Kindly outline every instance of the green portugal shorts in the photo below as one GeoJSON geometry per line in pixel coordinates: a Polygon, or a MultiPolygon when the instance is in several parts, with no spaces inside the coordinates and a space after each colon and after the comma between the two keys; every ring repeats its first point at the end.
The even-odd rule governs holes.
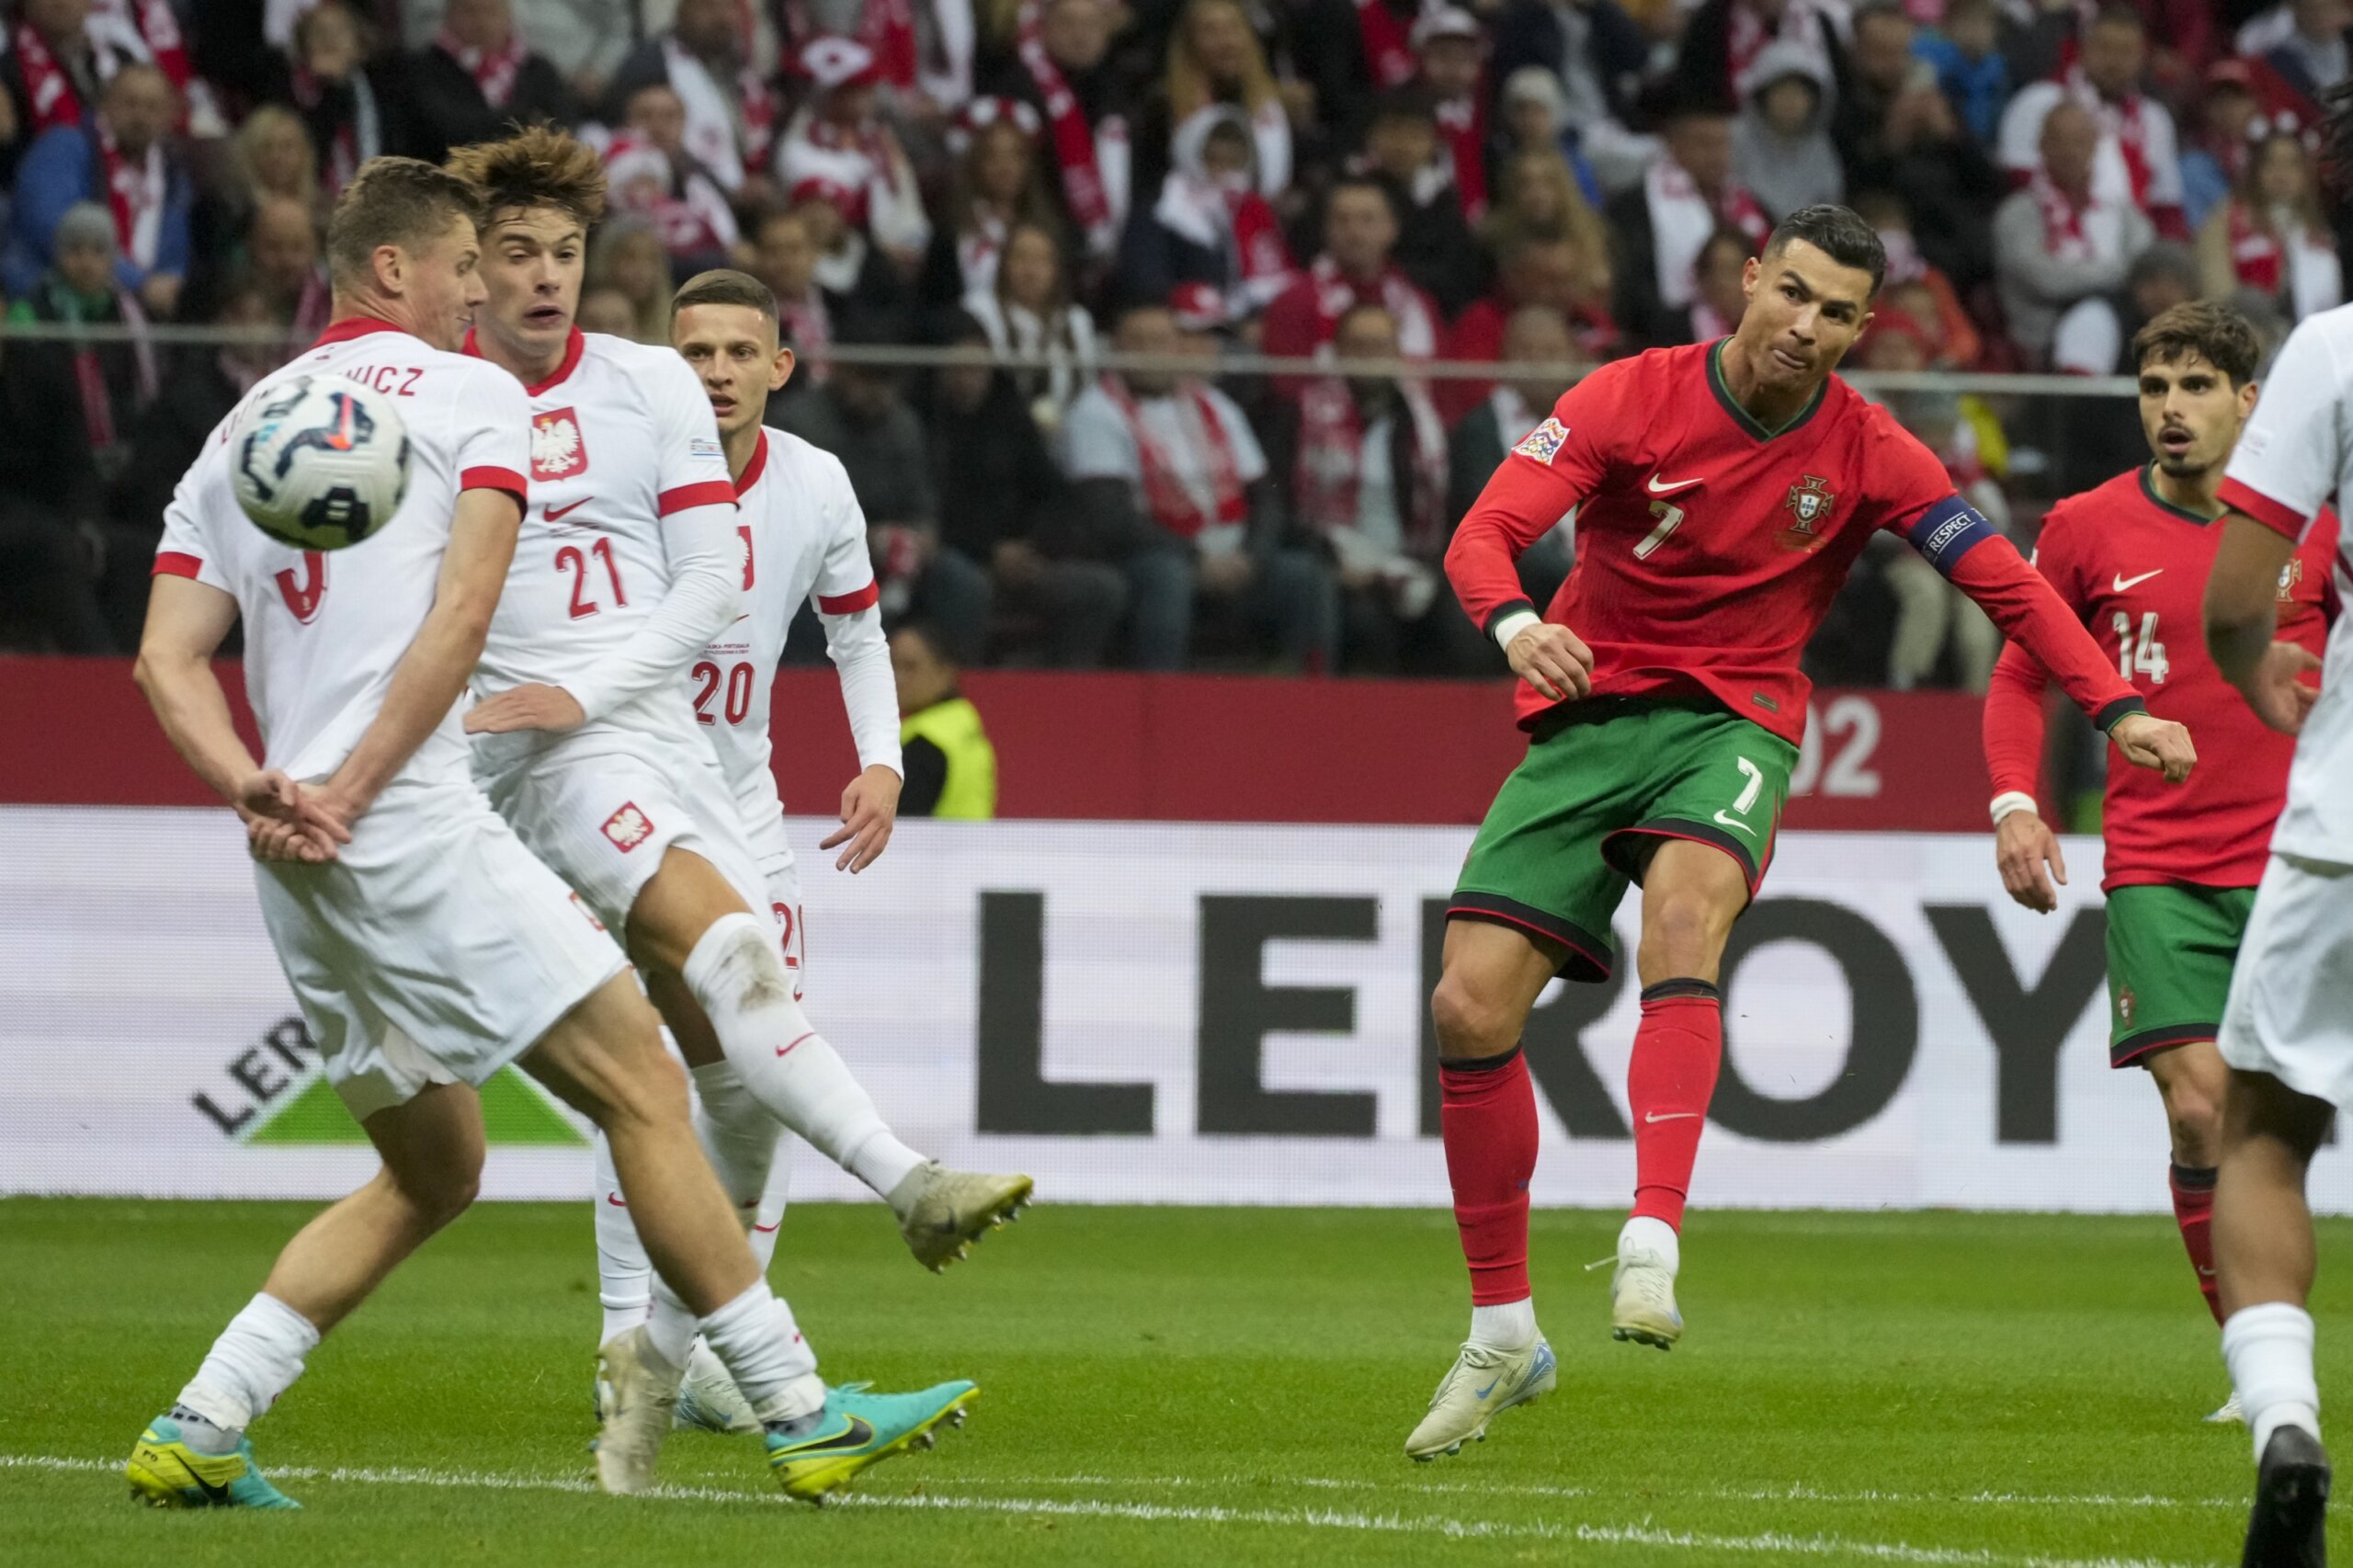
{"type": "Polygon", "coordinates": [[[2111,1015],[2110,1055],[2112,1067],[2145,1066],[2148,1057],[2173,1046],[2218,1038],[2234,963],[2256,898],[2255,888],[2222,888],[2177,883],[2121,886],[2108,892],[2106,911],[2106,942],[2111,1015]]]}
{"type": "Polygon", "coordinates": [[[1527,755],[1500,789],[1472,847],[1448,910],[1449,919],[1483,920],[1518,927],[1567,949],[1559,970],[1563,978],[1598,982],[1613,968],[1612,915],[1661,839],[1688,839],[1722,848],[1740,864],[1753,896],[1765,871],[1799,753],[1790,743],[1711,702],[1648,698],[1603,698],[1565,705],[1546,714],[1533,733],[1527,755]]]}

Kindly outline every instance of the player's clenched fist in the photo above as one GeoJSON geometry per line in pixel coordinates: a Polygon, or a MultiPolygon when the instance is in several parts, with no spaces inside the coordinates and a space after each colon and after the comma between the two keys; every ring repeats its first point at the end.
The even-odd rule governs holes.
{"type": "Polygon", "coordinates": [[[2129,714],[2110,727],[2110,739],[2133,765],[2161,771],[2169,782],[2179,783],[2187,779],[2198,757],[2188,732],[2182,724],[2141,712],[2129,714]]]}
{"type": "Polygon", "coordinates": [[[1565,626],[1541,621],[1515,636],[1506,652],[1512,671],[1545,697],[1555,701],[1583,698],[1589,694],[1594,659],[1590,648],[1565,626]]]}
{"type": "Polygon", "coordinates": [[[2067,880],[2062,850],[2057,837],[2034,811],[2018,809],[2004,816],[1996,827],[1997,866],[2006,889],[2017,903],[2039,913],[2051,913],[2057,905],[2052,881],[2063,886],[2067,880]]]}

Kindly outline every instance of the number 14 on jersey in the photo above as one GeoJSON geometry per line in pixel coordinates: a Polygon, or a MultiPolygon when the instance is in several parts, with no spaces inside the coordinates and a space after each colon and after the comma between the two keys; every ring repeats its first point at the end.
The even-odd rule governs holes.
{"type": "Polygon", "coordinates": [[[2118,610],[2113,613],[2113,625],[2120,641],[2119,656],[2120,674],[2129,682],[2138,674],[2146,674],[2153,684],[2163,685],[2170,670],[2165,645],[2158,636],[2158,613],[2152,611],[2143,614],[2136,642],[2131,617],[2128,611],[2118,610]]]}

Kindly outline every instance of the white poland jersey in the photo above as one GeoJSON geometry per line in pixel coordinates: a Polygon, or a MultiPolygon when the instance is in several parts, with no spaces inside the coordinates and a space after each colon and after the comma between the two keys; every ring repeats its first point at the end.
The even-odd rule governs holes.
{"type": "MultiPolygon", "coordinates": [[[[433,606],[459,494],[475,488],[506,491],[526,505],[529,415],[521,387],[494,365],[440,350],[381,321],[354,317],[333,324],[312,349],[256,383],[214,433],[179,485],[166,512],[154,573],[189,577],[234,596],[243,619],[247,692],[266,743],[266,764],[305,781],[326,778],[347,758],[380,710],[393,673],[433,606]],[[244,406],[291,378],[317,372],[342,374],[393,398],[410,437],[412,470],[398,512],[366,540],[337,552],[304,551],[272,540],[244,517],[233,494],[228,436],[244,406]]],[[[404,769],[404,777],[465,778],[469,758],[455,708],[404,769]]]]}
{"type": "Polygon", "coordinates": [[[711,409],[693,371],[672,350],[575,330],[554,374],[527,387],[530,505],[472,687],[484,698],[528,682],[562,687],[581,704],[588,723],[563,735],[530,733],[478,738],[477,765],[494,774],[563,740],[595,747],[600,732],[652,731],[680,737],[689,729],[678,675],[714,631],[737,612],[741,552],[732,483],[711,409]]]}
{"type": "Polygon", "coordinates": [[[740,483],[738,525],[746,551],[745,614],[712,640],[689,674],[694,712],[712,744],[748,833],[766,864],[782,852],[782,807],[771,765],[771,699],[775,674],[790,624],[803,601],[813,601],[824,619],[830,653],[842,672],[844,694],[861,766],[901,767],[896,709],[863,512],[839,460],[798,437],[765,426],[740,483]]]}
{"type": "MultiPolygon", "coordinates": [[[[2342,518],[2353,506],[2353,305],[2310,315],[2294,328],[2263,384],[2258,403],[2234,452],[2219,495],[2226,505],[2300,541],[2321,509],[2333,506],[2342,518]]],[[[2353,866],[2353,646],[2352,618],[2340,618],[2330,633],[2319,697],[2308,716],[2296,745],[2286,805],[2271,840],[2275,852],[2353,866]]],[[[2353,577],[2353,528],[2341,535],[2336,569],[2341,593],[2353,577]]]]}

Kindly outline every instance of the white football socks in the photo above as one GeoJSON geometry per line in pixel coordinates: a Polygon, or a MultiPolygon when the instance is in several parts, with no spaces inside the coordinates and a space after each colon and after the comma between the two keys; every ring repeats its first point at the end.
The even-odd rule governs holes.
{"type": "Polygon", "coordinates": [[[1631,1252],[1653,1254],[1661,1259],[1670,1275],[1679,1272],[1679,1238],[1677,1230],[1662,1220],[1647,1216],[1630,1217],[1621,1227],[1618,1246],[1619,1256],[1623,1257],[1631,1252]]]}
{"type": "Polygon", "coordinates": [[[885,1199],[924,1159],[893,1135],[868,1095],[831,1045],[814,1029],[797,1000],[774,941],[773,929],[747,913],[737,912],[716,920],[692,949],[681,976],[702,1008],[745,1086],[775,1118],[885,1199]]]}
{"type": "Polygon", "coordinates": [[[699,1324],[705,1343],[725,1368],[755,1415],[766,1425],[793,1420],[820,1411],[825,1402],[825,1387],[816,1374],[816,1358],[801,1335],[789,1307],[761,1280],[704,1319],[699,1324]]]}
{"type": "Polygon", "coordinates": [[[1493,1305],[1473,1305],[1469,1342],[1487,1348],[1518,1351],[1530,1347],[1538,1339],[1538,1328],[1530,1297],[1517,1301],[1493,1305]]]}
{"type": "Polygon", "coordinates": [[[645,1322],[652,1303],[653,1269],[623,1199],[608,1144],[600,1130],[592,1134],[596,1165],[596,1186],[593,1195],[602,1325],[598,1342],[601,1346],[645,1322]]]}
{"type": "Polygon", "coordinates": [[[697,1137],[741,1221],[749,1226],[766,1194],[779,1140],[786,1134],[775,1116],[746,1089],[733,1062],[723,1061],[689,1070],[696,1094],[694,1122],[697,1137]]]}
{"type": "Polygon", "coordinates": [[[2240,1309],[2229,1317],[2221,1330],[2223,1354],[2251,1431],[2255,1456],[2258,1463],[2272,1435],[2282,1426],[2293,1425],[2319,1437],[2319,1394],[2313,1365],[2314,1324],[2306,1310],[2285,1302],[2268,1302],[2240,1309]]]}
{"type": "Polygon", "coordinates": [[[307,1353],[320,1343],[319,1331],[297,1311],[265,1292],[257,1294],[230,1323],[214,1344],[193,1380],[183,1389],[176,1403],[229,1434],[239,1432],[262,1414],[301,1376],[307,1353]]]}

